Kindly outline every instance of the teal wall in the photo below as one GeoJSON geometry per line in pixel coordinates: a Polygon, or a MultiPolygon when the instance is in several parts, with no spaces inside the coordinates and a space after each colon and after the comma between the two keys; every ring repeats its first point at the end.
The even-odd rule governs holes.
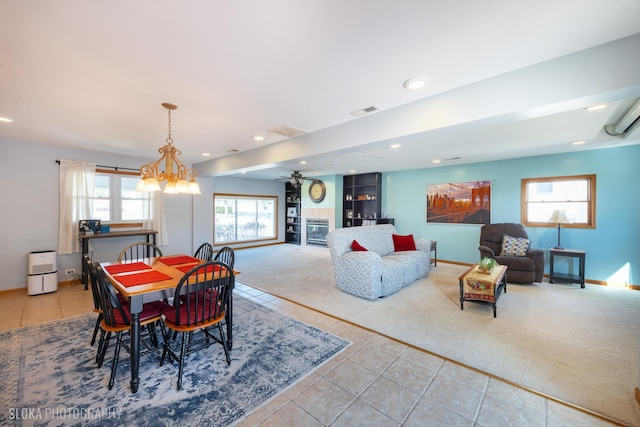
{"type": "Polygon", "coordinates": [[[302,208],[339,208],[336,210],[342,211],[342,203],[341,199],[343,182],[341,176],[331,175],[325,175],[323,176],[316,176],[313,178],[321,180],[324,182],[326,189],[326,194],[324,199],[322,202],[318,203],[311,202],[308,191],[312,181],[308,180],[303,181],[303,185],[301,189],[302,203],[302,208]]]}
{"type": "MultiPolygon", "coordinates": [[[[596,229],[561,229],[562,247],[586,250],[586,280],[604,281],[614,284],[640,285],[640,217],[638,211],[640,196],[640,145],[624,147],[592,150],[570,153],[452,166],[442,166],[383,174],[382,210],[395,220],[397,232],[438,241],[438,258],[472,264],[478,260],[479,225],[438,224],[426,223],[426,185],[432,184],[463,181],[492,180],[492,222],[521,222],[521,179],[526,178],[588,174],[596,174],[596,229]]],[[[548,248],[557,245],[557,227],[528,227],[528,233],[534,247],[545,249],[545,272],[548,273],[548,248]]],[[[567,265],[568,270],[578,266],[567,265]]]]}

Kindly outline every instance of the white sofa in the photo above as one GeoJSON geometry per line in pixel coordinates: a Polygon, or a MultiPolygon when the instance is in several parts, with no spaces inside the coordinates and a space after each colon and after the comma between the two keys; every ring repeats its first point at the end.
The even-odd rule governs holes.
{"type": "Polygon", "coordinates": [[[360,226],[335,229],[328,233],[327,242],[332,260],[337,288],[360,297],[372,300],[389,295],[420,278],[426,276],[430,269],[431,241],[424,239],[415,239],[416,250],[394,252],[394,244],[392,235],[398,233],[393,225],[360,226]],[[352,244],[354,239],[368,251],[352,251],[352,244]]]}

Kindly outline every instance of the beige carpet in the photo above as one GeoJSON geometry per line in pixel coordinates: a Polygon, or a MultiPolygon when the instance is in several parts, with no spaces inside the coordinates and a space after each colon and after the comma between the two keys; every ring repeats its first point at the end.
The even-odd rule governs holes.
{"type": "Polygon", "coordinates": [[[236,269],[241,272],[238,281],[346,320],[510,381],[533,390],[634,426],[640,426],[640,409],[633,395],[639,379],[638,360],[640,353],[640,292],[587,284],[584,290],[578,285],[564,285],[544,283],[532,285],[511,285],[498,301],[497,318],[493,318],[491,306],[467,301],[464,311],[460,311],[458,277],[467,267],[441,263],[424,278],[383,299],[367,301],[336,289],[328,248],[286,245],[236,250],[236,269]]]}

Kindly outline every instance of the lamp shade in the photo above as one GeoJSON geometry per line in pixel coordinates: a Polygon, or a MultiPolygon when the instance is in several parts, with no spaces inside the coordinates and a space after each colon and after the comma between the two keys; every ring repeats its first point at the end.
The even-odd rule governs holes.
{"type": "Polygon", "coordinates": [[[571,223],[567,217],[565,211],[563,210],[554,210],[551,216],[548,220],[547,222],[549,223],[558,224],[567,224],[571,223]]]}

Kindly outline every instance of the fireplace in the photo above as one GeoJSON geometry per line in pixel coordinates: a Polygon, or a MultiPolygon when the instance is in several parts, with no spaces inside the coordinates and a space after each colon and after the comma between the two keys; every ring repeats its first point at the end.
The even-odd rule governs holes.
{"type": "Polygon", "coordinates": [[[329,223],[328,219],[309,218],[307,221],[307,225],[306,229],[307,233],[306,243],[309,245],[317,245],[326,246],[327,244],[326,237],[329,230],[329,223]]]}

